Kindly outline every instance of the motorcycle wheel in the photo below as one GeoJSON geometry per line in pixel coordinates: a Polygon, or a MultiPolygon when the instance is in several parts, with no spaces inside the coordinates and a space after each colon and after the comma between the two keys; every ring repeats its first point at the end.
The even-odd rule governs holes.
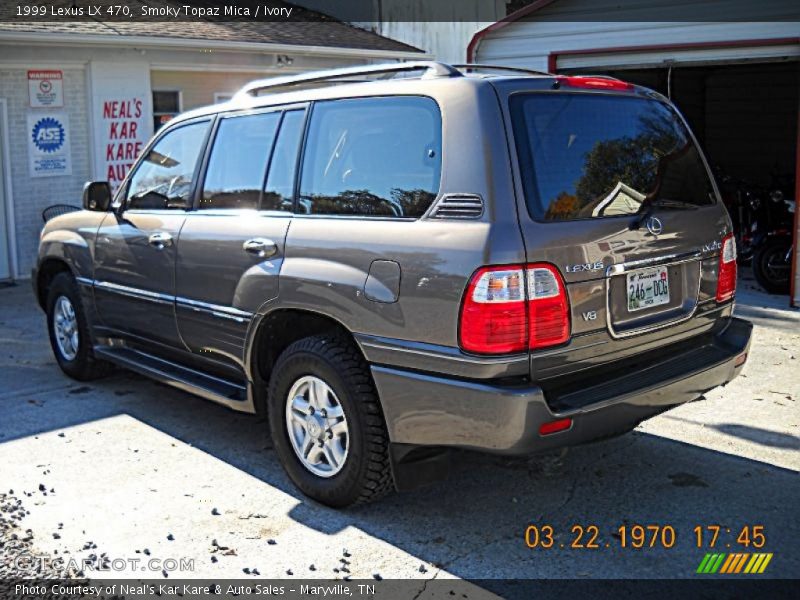
{"type": "Polygon", "coordinates": [[[790,277],[791,269],[786,257],[791,245],[790,240],[778,239],[768,241],[754,252],[752,263],[754,277],[761,287],[771,294],[788,294],[790,289],[790,277]]]}

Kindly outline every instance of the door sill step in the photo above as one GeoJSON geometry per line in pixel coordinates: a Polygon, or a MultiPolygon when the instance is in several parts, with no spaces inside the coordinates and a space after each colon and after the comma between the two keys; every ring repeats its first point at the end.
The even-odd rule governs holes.
{"type": "Polygon", "coordinates": [[[144,375],[165,384],[243,412],[254,412],[252,404],[248,399],[247,388],[244,384],[208,375],[198,371],[144,352],[125,347],[114,347],[101,345],[94,348],[97,357],[144,375]]]}

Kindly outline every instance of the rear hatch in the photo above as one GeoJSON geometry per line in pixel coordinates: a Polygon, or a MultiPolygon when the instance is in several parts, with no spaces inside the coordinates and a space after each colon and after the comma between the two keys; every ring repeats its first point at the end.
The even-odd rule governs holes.
{"type": "Polygon", "coordinates": [[[529,263],[548,262],[556,266],[566,282],[571,315],[571,340],[562,346],[534,351],[531,355],[532,375],[539,380],[599,367],[698,334],[712,327],[721,310],[714,300],[720,245],[730,229],[727,213],[718,199],[704,159],[685,123],[672,106],[649,91],[620,82],[606,85],[607,79],[567,78],[537,80],[538,89],[509,83],[496,85],[508,111],[518,185],[520,222],[529,263]],[[709,310],[714,311],[704,319],[697,318],[709,310]],[[599,90],[590,84],[600,82],[599,90]]]}

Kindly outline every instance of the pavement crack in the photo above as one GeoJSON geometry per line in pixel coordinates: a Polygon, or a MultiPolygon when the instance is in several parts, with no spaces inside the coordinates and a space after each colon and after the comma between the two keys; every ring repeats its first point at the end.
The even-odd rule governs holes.
{"type": "MultiPolygon", "coordinates": [[[[422,586],[414,596],[412,600],[418,600],[422,594],[426,591],[428,583],[436,579],[441,572],[445,566],[437,566],[437,567],[432,577],[424,579],[422,586]]],[[[457,559],[452,559],[454,560],[449,562],[455,561],[457,559]]]]}

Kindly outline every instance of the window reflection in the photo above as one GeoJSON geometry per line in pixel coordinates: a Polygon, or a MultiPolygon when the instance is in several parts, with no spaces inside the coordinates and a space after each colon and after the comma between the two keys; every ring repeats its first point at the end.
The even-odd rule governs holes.
{"type": "Polygon", "coordinates": [[[186,209],[191,201],[190,195],[197,160],[201,151],[209,123],[205,121],[179,127],[165,134],[146,155],[133,175],[128,189],[127,204],[129,208],[148,209],[186,209]]]}
{"type": "Polygon", "coordinates": [[[655,200],[668,200],[698,205],[710,203],[711,184],[700,156],[684,126],[667,105],[647,99],[562,93],[547,96],[530,94],[512,99],[514,127],[527,201],[535,217],[551,220],[605,217],[638,213],[642,205],[655,200]]]}
{"type": "Polygon", "coordinates": [[[265,173],[281,114],[277,112],[237,116],[222,119],[218,127],[208,165],[200,209],[220,209],[224,208],[245,209],[254,209],[258,208],[265,173]]]}
{"type": "Polygon", "coordinates": [[[369,216],[420,217],[434,200],[438,190],[441,166],[441,128],[438,108],[433,100],[417,97],[389,97],[323,102],[315,106],[312,116],[302,173],[301,192],[298,210],[310,214],[336,214],[369,216]]]}

